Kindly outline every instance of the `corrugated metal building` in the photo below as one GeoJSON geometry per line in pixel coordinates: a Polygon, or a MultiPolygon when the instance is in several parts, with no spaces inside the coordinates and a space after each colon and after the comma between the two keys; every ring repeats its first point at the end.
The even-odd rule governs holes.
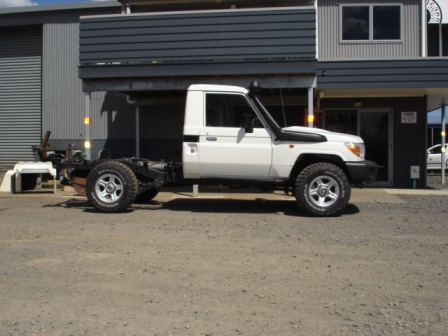
{"type": "MultiPolygon", "coordinates": [[[[84,133],[82,118],[84,108],[82,88],[82,82],[78,77],[79,23],[79,18],[84,15],[112,14],[121,12],[121,5],[116,2],[97,2],[85,4],[46,6],[4,9],[0,10],[0,169],[8,169],[20,161],[31,161],[35,159],[31,146],[40,145],[43,136],[48,129],[52,132],[50,143],[58,146],[76,142],[81,145],[84,133]]],[[[104,104],[106,92],[99,92],[94,96],[92,110],[99,114],[104,104]]],[[[108,106],[115,106],[113,101],[118,95],[107,95],[108,106]]],[[[102,139],[107,137],[103,125],[102,139]]],[[[123,102],[123,97],[118,97],[119,102],[123,102]]],[[[129,109],[129,105],[121,104],[129,109]]]]}
{"type": "Polygon", "coordinates": [[[42,76],[42,27],[37,25],[26,27],[10,27],[2,29],[0,36],[0,165],[8,167],[20,160],[33,159],[30,149],[31,144],[38,144],[41,138],[42,76]]]}

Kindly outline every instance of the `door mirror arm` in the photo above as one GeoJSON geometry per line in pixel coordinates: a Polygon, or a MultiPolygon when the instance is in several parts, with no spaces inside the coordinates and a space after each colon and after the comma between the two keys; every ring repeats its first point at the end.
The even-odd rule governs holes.
{"type": "Polygon", "coordinates": [[[246,113],[244,113],[243,116],[243,121],[242,125],[245,130],[246,133],[253,133],[254,129],[254,119],[250,114],[246,113]]]}

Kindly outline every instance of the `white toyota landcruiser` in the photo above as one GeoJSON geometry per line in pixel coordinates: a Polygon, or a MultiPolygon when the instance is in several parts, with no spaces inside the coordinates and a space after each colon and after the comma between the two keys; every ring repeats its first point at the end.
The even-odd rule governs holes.
{"type": "Polygon", "coordinates": [[[362,139],[357,136],[332,132],[321,129],[296,126],[281,128],[261,102],[257,95],[261,89],[255,81],[248,89],[234,86],[212,85],[193,85],[189,87],[186,99],[182,149],[182,162],[156,162],[140,158],[99,159],[86,160],[84,155],[78,151],[72,151],[73,155],[55,156],[53,160],[55,167],[67,172],[65,181],[86,193],[89,200],[99,211],[110,212],[126,211],[134,202],[147,202],[156,196],[160,188],[168,183],[243,185],[259,186],[265,190],[281,189],[294,195],[301,210],[309,215],[322,216],[332,216],[341,214],[349,203],[352,185],[360,186],[375,181],[378,165],[365,159],[365,147],[362,139]]]}

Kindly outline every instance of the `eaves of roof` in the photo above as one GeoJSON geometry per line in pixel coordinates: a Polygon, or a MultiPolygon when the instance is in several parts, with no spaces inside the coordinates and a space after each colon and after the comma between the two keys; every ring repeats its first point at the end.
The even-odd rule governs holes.
{"type": "Polygon", "coordinates": [[[0,15],[15,14],[36,13],[41,12],[64,11],[88,9],[101,8],[111,8],[120,7],[123,5],[117,1],[93,1],[95,2],[79,3],[75,3],[55,5],[25,6],[27,7],[16,7],[0,9],[0,15]]]}

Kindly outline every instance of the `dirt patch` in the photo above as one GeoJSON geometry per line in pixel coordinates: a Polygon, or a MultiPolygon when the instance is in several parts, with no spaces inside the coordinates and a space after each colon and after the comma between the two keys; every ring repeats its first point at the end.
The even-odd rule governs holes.
{"type": "Polygon", "coordinates": [[[85,200],[41,195],[16,195],[12,197],[1,196],[0,253],[0,335],[326,335],[448,335],[448,282],[447,278],[448,236],[446,213],[448,202],[446,197],[402,197],[403,203],[351,203],[343,216],[335,218],[311,218],[302,216],[293,201],[278,201],[182,199],[137,206],[124,214],[104,214],[96,212],[85,200]]]}

